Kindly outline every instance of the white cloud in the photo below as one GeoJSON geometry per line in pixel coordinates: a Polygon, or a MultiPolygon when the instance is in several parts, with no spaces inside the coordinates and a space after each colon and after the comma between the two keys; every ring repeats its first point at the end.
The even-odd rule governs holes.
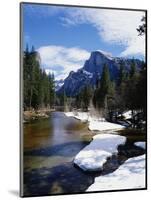
{"type": "Polygon", "coordinates": [[[42,65],[46,70],[46,72],[53,71],[55,75],[56,79],[63,79],[68,75],[70,71],[75,71],[83,66],[85,60],[89,58],[90,54],[89,52],[83,49],[76,47],[71,48],[67,48],[62,46],[55,46],[52,45],[48,46],[44,46],[39,48],[38,51],[40,54],[42,65]]]}
{"type": "Polygon", "coordinates": [[[125,56],[141,54],[141,55],[145,55],[145,38],[143,37],[139,37],[137,32],[136,29],[140,25],[140,21],[142,17],[144,14],[144,12],[140,11],[109,10],[103,9],[90,9],[86,8],[82,9],[78,8],[78,9],[71,10],[67,12],[66,13],[66,17],[63,17],[62,20],[63,25],[68,25],[68,26],[86,23],[88,23],[95,27],[100,37],[105,41],[109,43],[123,45],[125,49],[124,50],[121,54],[120,56],[125,56]]]}
{"type": "Polygon", "coordinates": [[[45,71],[47,75],[52,74],[52,72],[55,76],[56,72],[54,70],[48,69],[46,67],[45,71]]]}

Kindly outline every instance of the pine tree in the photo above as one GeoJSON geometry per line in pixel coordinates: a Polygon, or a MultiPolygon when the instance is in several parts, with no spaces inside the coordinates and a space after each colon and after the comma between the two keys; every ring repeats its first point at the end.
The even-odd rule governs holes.
{"type": "Polygon", "coordinates": [[[81,93],[80,92],[76,95],[75,100],[75,105],[77,109],[78,109],[82,107],[81,101],[82,103],[81,93]]]}
{"type": "Polygon", "coordinates": [[[129,71],[130,78],[134,77],[136,74],[136,65],[134,59],[133,59],[130,66],[130,73],[129,71]]]}
{"type": "Polygon", "coordinates": [[[107,107],[107,100],[108,94],[109,94],[111,90],[111,86],[110,75],[109,70],[107,65],[104,65],[102,75],[100,82],[100,86],[95,90],[93,99],[93,103],[96,108],[100,110],[101,109],[105,109],[106,111],[107,107]]]}
{"type": "Polygon", "coordinates": [[[40,68],[40,62],[39,55],[35,50],[33,46],[30,53],[28,50],[28,46],[26,46],[26,49],[24,53],[23,64],[23,69],[24,89],[24,108],[25,110],[34,108],[35,109],[39,109],[45,107],[50,107],[53,105],[55,93],[54,80],[54,75],[51,75],[51,77],[48,76],[45,71],[40,68]]]}
{"type": "Polygon", "coordinates": [[[64,111],[67,112],[68,111],[67,98],[65,91],[64,89],[63,97],[63,101],[64,111]]]}
{"type": "Polygon", "coordinates": [[[124,82],[126,78],[126,74],[124,64],[121,60],[119,72],[118,86],[119,86],[124,82]]]}
{"type": "Polygon", "coordinates": [[[88,85],[84,87],[82,92],[83,94],[82,96],[83,108],[86,112],[87,111],[89,106],[92,93],[92,90],[90,85],[88,85]]]}
{"type": "Polygon", "coordinates": [[[147,108],[147,101],[146,103],[147,99],[147,72],[146,65],[144,62],[144,65],[141,70],[139,74],[139,76],[136,91],[137,89],[136,95],[137,93],[136,97],[138,105],[138,107],[142,110],[144,115],[144,119],[146,120],[147,108]]]}
{"type": "Polygon", "coordinates": [[[91,101],[93,91],[91,86],[89,85],[85,85],[87,86],[84,86],[81,90],[76,96],[76,101],[75,99],[76,105],[77,106],[75,107],[80,108],[85,111],[88,111],[88,108],[90,104],[90,99],[91,101]]]}
{"type": "Polygon", "coordinates": [[[30,67],[29,69],[30,61],[30,56],[28,50],[26,49],[27,51],[24,52],[23,65],[23,81],[24,85],[23,85],[24,101],[24,108],[25,110],[29,108],[29,101],[30,85],[30,67]]]}
{"type": "Polygon", "coordinates": [[[140,36],[144,35],[146,32],[146,18],[144,15],[141,20],[142,24],[140,25],[139,26],[136,30],[138,31],[139,35],[140,36]]]}
{"type": "Polygon", "coordinates": [[[50,107],[54,106],[55,98],[55,85],[54,78],[54,74],[52,73],[53,74],[49,74],[49,93],[50,95],[49,100],[50,102],[49,101],[50,107]]]}
{"type": "Polygon", "coordinates": [[[102,77],[100,82],[100,86],[101,92],[104,96],[108,94],[110,90],[110,75],[109,70],[107,65],[104,65],[103,72],[102,73],[102,77]]]}
{"type": "Polygon", "coordinates": [[[35,53],[35,48],[32,44],[31,53],[35,53]]]}
{"type": "Polygon", "coordinates": [[[26,44],[26,48],[25,53],[28,54],[29,53],[29,49],[28,44],[26,44]]]}

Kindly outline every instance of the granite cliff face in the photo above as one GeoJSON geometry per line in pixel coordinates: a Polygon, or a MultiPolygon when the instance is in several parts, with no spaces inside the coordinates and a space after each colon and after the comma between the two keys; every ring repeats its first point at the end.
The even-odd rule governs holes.
{"type": "Polygon", "coordinates": [[[93,51],[91,54],[89,59],[87,60],[86,61],[83,67],[76,72],[71,71],[68,76],[64,81],[64,83],[58,88],[57,93],[61,93],[64,92],[67,94],[65,95],[74,96],[79,93],[80,90],[86,85],[96,85],[97,80],[100,78],[101,78],[103,67],[105,64],[109,67],[110,75],[112,80],[117,80],[118,75],[119,73],[120,63],[123,62],[126,71],[129,71],[131,63],[134,62],[135,62],[137,70],[139,70],[140,69],[142,65],[142,61],[141,61],[137,59],[133,59],[119,58],[115,57],[115,58],[108,54],[103,52],[104,51],[97,50],[99,51],[93,51]]]}

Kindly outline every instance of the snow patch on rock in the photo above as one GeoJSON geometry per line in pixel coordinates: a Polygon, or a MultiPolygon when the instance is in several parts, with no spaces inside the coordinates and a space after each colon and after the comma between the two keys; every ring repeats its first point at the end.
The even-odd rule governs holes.
{"type": "Polygon", "coordinates": [[[98,52],[102,54],[108,58],[109,60],[113,60],[113,57],[111,53],[109,52],[108,52],[101,50],[96,50],[96,52],[98,52]]]}
{"type": "Polygon", "coordinates": [[[117,153],[117,149],[118,145],[123,144],[125,143],[126,139],[126,137],[117,135],[107,134],[99,134],[94,136],[92,142],[78,153],[75,158],[74,161],[75,164],[85,171],[99,171],[103,169],[103,164],[106,162],[107,158],[112,156],[112,155],[117,153]]]}
{"type": "Polygon", "coordinates": [[[129,111],[123,113],[123,115],[125,119],[129,119],[132,118],[132,113],[129,109],[129,111]]]}
{"type": "Polygon", "coordinates": [[[144,148],[142,149],[146,149],[146,142],[135,142],[134,144],[139,147],[144,148]]]}

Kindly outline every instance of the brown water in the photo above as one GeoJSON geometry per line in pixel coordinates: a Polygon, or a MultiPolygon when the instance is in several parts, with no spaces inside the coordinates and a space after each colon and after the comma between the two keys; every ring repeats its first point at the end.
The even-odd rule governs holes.
{"type": "MultiPolygon", "coordinates": [[[[92,133],[89,131],[86,123],[81,123],[80,121],[73,118],[66,117],[63,112],[52,112],[49,119],[44,119],[38,120],[28,124],[24,124],[24,174],[25,178],[24,180],[25,196],[36,195],[42,195],[52,193],[68,192],[64,189],[60,189],[59,183],[62,177],[65,177],[63,181],[68,177],[68,179],[75,177],[77,172],[79,177],[87,178],[87,176],[80,171],[74,167],[72,162],[75,155],[91,141],[92,137],[92,133]],[[36,180],[39,176],[40,181],[36,180]],[[49,178],[50,174],[54,175],[49,178]],[[34,191],[32,186],[36,188],[34,191]],[[55,177],[58,177],[56,182],[55,177]],[[59,176],[61,176],[59,181],[59,176]],[[63,172],[65,175],[63,176],[63,172]],[[39,187],[39,191],[37,188],[39,187]]],[[[73,179],[69,182],[72,183],[73,179]]],[[[77,189],[78,192],[81,189],[77,189]]]]}
{"type": "Polygon", "coordinates": [[[93,174],[85,173],[81,170],[73,165],[73,159],[79,151],[87,145],[92,139],[92,133],[88,129],[87,123],[83,123],[75,119],[70,117],[66,117],[63,112],[53,112],[48,119],[44,119],[38,120],[28,124],[24,124],[24,196],[34,196],[54,194],[71,193],[76,193],[83,192],[94,182],[94,178],[99,175],[104,175],[112,172],[118,168],[127,158],[142,154],[145,152],[141,149],[132,144],[136,141],[144,141],[145,139],[142,134],[136,133],[131,136],[132,134],[123,131],[121,132],[117,132],[116,134],[124,135],[127,137],[127,141],[125,145],[119,146],[119,154],[116,156],[114,156],[107,161],[105,168],[102,172],[93,174]]]}
{"type": "Polygon", "coordinates": [[[25,158],[25,168],[38,168],[42,166],[45,167],[52,167],[57,165],[68,161],[72,161],[74,155],[76,155],[87,143],[91,141],[92,137],[92,133],[88,129],[86,124],[80,122],[80,121],[73,118],[69,118],[64,115],[64,113],[58,112],[52,112],[49,119],[45,119],[39,120],[29,124],[24,124],[24,148],[26,157],[25,158]]]}

